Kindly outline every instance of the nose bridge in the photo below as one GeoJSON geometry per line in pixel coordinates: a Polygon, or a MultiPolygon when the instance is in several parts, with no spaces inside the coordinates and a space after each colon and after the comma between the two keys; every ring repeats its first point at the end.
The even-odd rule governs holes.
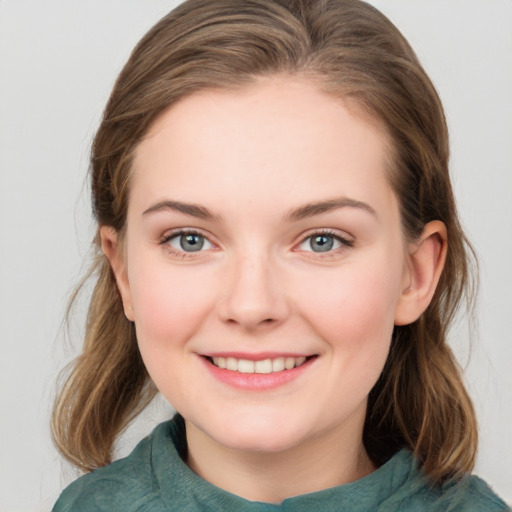
{"type": "Polygon", "coordinates": [[[288,310],[287,303],[284,291],[278,279],[277,264],[270,251],[254,247],[246,247],[231,258],[229,263],[230,267],[228,273],[229,278],[226,287],[225,299],[221,307],[223,319],[232,323],[236,323],[245,328],[251,330],[261,325],[275,324],[281,321],[286,317],[288,310]]]}

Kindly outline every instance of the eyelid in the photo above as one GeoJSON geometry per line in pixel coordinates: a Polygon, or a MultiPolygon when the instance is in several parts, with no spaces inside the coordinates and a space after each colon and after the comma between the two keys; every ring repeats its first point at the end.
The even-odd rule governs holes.
{"type": "Polygon", "coordinates": [[[167,242],[172,238],[178,235],[186,235],[193,234],[202,236],[210,240],[210,236],[202,231],[202,230],[198,228],[187,227],[183,228],[181,227],[179,228],[175,228],[165,231],[159,239],[159,243],[163,244],[167,242]]]}
{"type": "Polygon", "coordinates": [[[294,245],[294,251],[301,251],[317,255],[321,257],[335,254],[345,249],[353,247],[355,241],[353,237],[343,232],[330,228],[317,228],[308,231],[302,234],[299,239],[294,245]],[[341,247],[322,253],[323,252],[307,251],[299,248],[301,245],[311,237],[322,235],[333,238],[341,243],[341,247]]]}
{"type": "MultiPolygon", "coordinates": [[[[214,241],[212,235],[199,228],[185,227],[180,227],[165,232],[159,239],[158,244],[164,246],[166,250],[172,254],[183,258],[194,257],[198,257],[212,249],[219,249],[219,244],[214,241]],[[193,251],[189,252],[177,249],[171,246],[168,242],[172,239],[178,236],[188,235],[189,234],[197,235],[203,237],[210,243],[212,247],[205,250],[193,251]]],[[[317,257],[328,257],[347,249],[353,247],[355,241],[353,236],[349,235],[345,232],[331,228],[315,228],[301,234],[297,241],[293,244],[293,250],[297,252],[301,252],[313,254],[317,257]],[[323,235],[334,238],[341,243],[341,247],[336,248],[325,252],[308,251],[300,249],[300,245],[304,243],[307,239],[319,235],[323,235]]]]}
{"type": "Polygon", "coordinates": [[[212,236],[197,228],[175,228],[164,233],[160,238],[158,242],[159,245],[163,246],[166,251],[175,256],[179,256],[180,258],[199,257],[204,253],[212,249],[215,249],[219,246],[212,240],[212,236]],[[174,238],[185,235],[197,235],[203,237],[212,246],[204,250],[186,252],[186,251],[177,249],[168,243],[174,238]]]}

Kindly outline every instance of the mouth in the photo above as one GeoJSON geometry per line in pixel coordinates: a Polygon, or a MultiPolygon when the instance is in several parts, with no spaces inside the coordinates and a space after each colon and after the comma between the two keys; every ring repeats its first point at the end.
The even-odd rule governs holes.
{"type": "Polygon", "coordinates": [[[299,367],[317,356],[299,356],[295,357],[291,356],[260,359],[261,360],[253,360],[241,358],[216,356],[205,356],[205,359],[214,366],[220,369],[245,374],[267,374],[279,373],[299,367]]]}

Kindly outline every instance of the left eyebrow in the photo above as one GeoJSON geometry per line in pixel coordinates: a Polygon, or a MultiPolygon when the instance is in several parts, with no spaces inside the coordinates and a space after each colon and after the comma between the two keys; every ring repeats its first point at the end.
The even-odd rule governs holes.
{"type": "Polygon", "coordinates": [[[329,212],[336,209],[349,207],[363,210],[377,217],[375,210],[368,204],[361,201],[345,197],[316,202],[308,203],[291,210],[285,215],[284,220],[286,222],[296,221],[317,215],[329,212]]]}
{"type": "Polygon", "coordinates": [[[175,211],[194,217],[209,220],[213,220],[217,217],[211,213],[208,209],[200,205],[189,203],[179,202],[181,201],[166,200],[168,201],[162,201],[148,208],[143,212],[143,216],[156,212],[164,210],[168,210],[175,211]]]}

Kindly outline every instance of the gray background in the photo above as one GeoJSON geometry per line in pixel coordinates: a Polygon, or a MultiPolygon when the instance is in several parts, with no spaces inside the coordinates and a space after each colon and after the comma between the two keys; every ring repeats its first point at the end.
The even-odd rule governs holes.
{"type": "MultiPolygon", "coordinates": [[[[57,372],[79,350],[82,319],[80,311],[71,327],[71,341],[65,342],[61,324],[69,293],[83,272],[93,231],[85,173],[90,142],[113,82],[131,49],[145,31],[177,2],[158,0],[44,0],[0,0],[0,429],[0,512],[48,511],[62,487],[77,476],[71,467],[62,463],[50,440],[48,423],[57,372]]],[[[476,472],[490,483],[502,496],[512,503],[512,399],[512,266],[509,259],[512,252],[512,2],[508,0],[373,0],[375,4],[396,23],[410,41],[439,90],[445,105],[452,138],[452,172],[463,221],[481,258],[481,289],[478,319],[479,333],[462,323],[454,330],[453,345],[463,365],[468,361],[470,333],[474,339],[466,378],[480,418],[481,442],[476,472]]],[[[154,422],[169,414],[166,406],[158,401],[119,442],[119,454],[127,453],[138,438],[151,429],[154,422]]]]}

